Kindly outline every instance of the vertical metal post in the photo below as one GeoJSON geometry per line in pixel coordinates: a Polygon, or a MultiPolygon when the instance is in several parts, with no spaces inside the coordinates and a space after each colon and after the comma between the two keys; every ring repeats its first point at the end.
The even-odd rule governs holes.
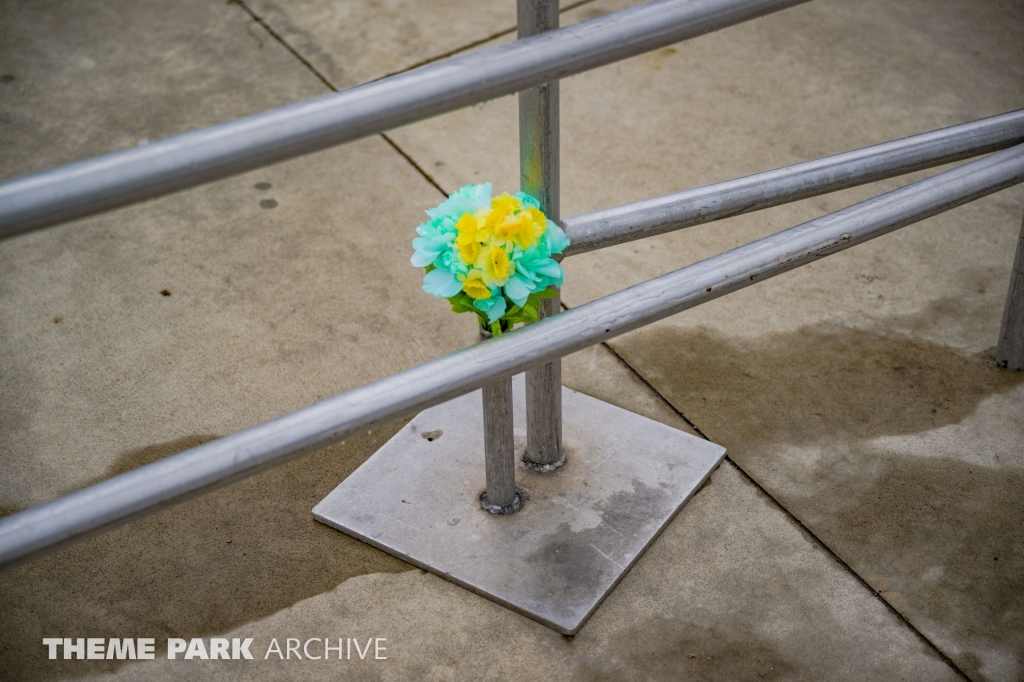
{"type": "Polygon", "coordinates": [[[1008,293],[1006,300],[996,352],[996,360],[1001,367],[1013,370],[1024,370],[1024,221],[1022,221],[1021,231],[1018,240],[1008,293]]]}
{"type": "MultiPolygon", "coordinates": [[[[559,222],[559,83],[555,81],[519,93],[521,189],[539,200],[543,211],[552,221],[559,222]]],[[[541,471],[551,471],[565,462],[562,449],[561,364],[559,359],[526,372],[527,448],[522,461],[530,468],[541,471]]],[[[517,0],[518,18],[518,38],[524,38],[557,28],[559,21],[559,0],[517,0]]],[[[560,313],[560,297],[543,301],[541,318],[560,313]]]]}
{"type": "MultiPolygon", "coordinates": [[[[515,464],[512,383],[510,377],[483,387],[483,420],[485,452],[486,489],[480,496],[481,507],[495,514],[506,514],[514,512],[521,508],[521,499],[515,490],[515,464]]],[[[481,340],[491,338],[491,333],[481,327],[481,340]]]]}

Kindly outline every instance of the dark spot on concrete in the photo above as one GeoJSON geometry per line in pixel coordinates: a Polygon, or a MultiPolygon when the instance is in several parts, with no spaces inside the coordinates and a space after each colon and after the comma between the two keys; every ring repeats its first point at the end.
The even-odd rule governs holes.
{"type": "MultiPolygon", "coordinates": [[[[549,577],[548,582],[532,586],[537,591],[529,597],[541,603],[563,603],[574,604],[589,603],[601,592],[600,587],[609,576],[620,574],[620,566],[626,566],[630,560],[627,554],[638,519],[660,513],[668,503],[669,493],[657,487],[650,487],[634,478],[631,491],[618,492],[594,508],[601,514],[602,524],[574,533],[568,523],[561,523],[557,531],[527,557],[528,562],[542,567],[543,573],[549,577]]],[[[567,610],[554,616],[560,619],[568,617],[573,611],[567,610]]]]}
{"type": "Polygon", "coordinates": [[[262,191],[266,191],[272,188],[272,184],[268,182],[259,182],[254,185],[255,189],[262,191]]]}
{"type": "Polygon", "coordinates": [[[707,292],[711,292],[712,290],[712,288],[710,287],[708,287],[704,290],[707,292]]]}
{"type": "Polygon", "coordinates": [[[443,431],[439,429],[436,430],[426,431],[421,434],[421,437],[431,442],[438,439],[443,435],[443,431]]]}
{"type": "Polygon", "coordinates": [[[260,207],[264,209],[272,209],[278,207],[278,202],[274,199],[265,199],[260,201],[260,207]]]}
{"type": "Polygon", "coordinates": [[[442,167],[446,165],[445,162],[441,161],[436,161],[435,164],[435,166],[440,167],[442,167]]]}
{"type": "Polygon", "coordinates": [[[60,324],[63,320],[63,318],[59,316],[53,318],[53,323],[56,324],[60,324]]]}
{"type": "Polygon", "coordinates": [[[15,79],[14,75],[4,75],[0,76],[0,83],[5,84],[12,83],[15,79]]]}
{"type": "Polygon", "coordinates": [[[663,680],[775,680],[816,679],[812,671],[803,669],[779,650],[766,630],[737,617],[730,619],[726,627],[716,626],[709,627],[706,623],[678,617],[657,616],[630,627],[618,630],[601,656],[591,658],[580,664],[580,678],[600,682],[608,682],[635,678],[637,670],[644,670],[646,679],[663,680]],[[656,662],[656,674],[650,676],[652,662],[656,662]]]}
{"type": "Polygon", "coordinates": [[[160,291],[160,294],[164,296],[171,296],[171,291],[167,289],[165,289],[160,291]]]}

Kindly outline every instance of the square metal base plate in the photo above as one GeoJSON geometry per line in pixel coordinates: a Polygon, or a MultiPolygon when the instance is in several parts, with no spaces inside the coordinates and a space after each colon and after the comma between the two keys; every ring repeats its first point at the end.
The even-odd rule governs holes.
{"type": "MultiPolygon", "coordinates": [[[[553,473],[534,473],[517,460],[516,482],[525,499],[523,510],[509,516],[495,516],[480,508],[478,497],[485,488],[481,394],[479,390],[422,412],[314,508],[313,518],[566,634],[573,636],[649,545],[724,458],[725,448],[563,387],[563,439],[567,463],[553,473]]],[[[516,452],[525,451],[525,383],[521,375],[513,378],[516,452]]]]}

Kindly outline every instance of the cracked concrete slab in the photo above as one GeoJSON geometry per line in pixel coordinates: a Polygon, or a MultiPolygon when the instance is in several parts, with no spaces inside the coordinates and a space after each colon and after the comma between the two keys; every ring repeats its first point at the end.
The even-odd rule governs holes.
{"type": "MultiPolygon", "coordinates": [[[[610,342],[612,346],[658,390],[837,552],[974,679],[1011,680],[1024,672],[1022,533],[1012,523],[1022,460],[1024,388],[1020,379],[985,365],[996,338],[1024,199],[1024,189],[1014,188],[610,342]]],[[[822,2],[810,4],[562,81],[562,215],[570,215],[692,187],[1011,110],[1024,102],[1024,15],[1016,4],[949,1],[938,3],[822,2]]],[[[574,306],[918,179],[930,171],[569,259],[563,301],[574,306]]],[[[486,178],[507,189],[518,186],[515,140],[501,137],[516,128],[516,100],[512,96],[397,131],[394,138],[447,188],[486,178]]],[[[587,12],[614,9],[625,3],[597,2],[587,12]]]]}

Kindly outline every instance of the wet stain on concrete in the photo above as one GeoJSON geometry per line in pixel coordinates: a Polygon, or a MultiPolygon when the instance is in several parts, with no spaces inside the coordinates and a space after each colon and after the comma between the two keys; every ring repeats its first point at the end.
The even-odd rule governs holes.
{"type": "Polygon", "coordinates": [[[1024,469],[998,470],[945,458],[877,456],[873,476],[852,476],[841,481],[845,492],[831,513],[821,515],[816,525],[823,540],[847,557],[855,557],[874,587],[916,623],[942,623],[960,646],[961,653],[946,651],[968,675],[975,679],[1006,679],[1000,672],[1009,660],[1018,671],[1024,670],[1024,573],[1024,494],[1024,469]]]}
{"type": "Polygon", "coordinates": [[[823,323],[787,334],[773,334],[747,341],[725,337],[703,327],[682,333],[660,325],[634,333],[638,343],[620,344],[613,342],[658,389],[717,442],[730,449],[738,443],[784,443],[802,445],[918,433],[962,421],[984,398],[1024,384],[1024,373],[1003,372],[989,363],[989,352],[969,356],[954,349],[907,338],[900,338],[823,323]]]}
{"type": "MultiPolygon", "coordinates": [[[[637,526],[642,519],[663,518],[666,507],[672,506],[672,498],[664,489],[647,485],[634,478],[630,491],[619,491],[593,507],[601,515],[601,523],[595,527],[574,532],[568,523],[562,523],[554,534],[527,556],[526,562],[543,567],[543,572],[550,576],[550,581],[537,587],[539,591],[534,598],[540,603],[570,599],[572,603],[586,602],[594,599],[602,590],[601,576],[618,573],[629,561],[631,541],[638,535],[637,526]]],[[[567,618],[571,615],[566,612],[563,617],[567,618]]]]}
{"type": "MultiPolygon", "coordinates": [[[[313,521],[309,510],[401,427],[402,423],[363,436],[177,506],[0,575],[0,680],[43,680],[96,674],[118,668],[118,661],[48,661],[39,636],[79,637],[155,637],[162,647],[167,637],[202,637],[266,617],[301,600],[331,590],[346,579],[363,574],[411,570],[408,564],[313,521]]],[[[215,439],[214,435],[195,435],[125,453],[108,469],[106,479],[215,439]]]]}
{"type": "Polygon", "coordinates": [[[634,672],[642,669],[646,680],[780,680],[809,679],[810,671],[803,670],[779,651],[770,638],[759,634],[748,624],[736,619],[725,629],[718,627],[707,628],[705,623],[658,617],[616,633],[610,640],[611,645],[601,658],[582,663],[580,678],[599,682],[611,682],[630,678],[634,672]]]}
{"type": "Polygon", "coordinates": [[[728,447],[730,456],[771,491],[773,495],[962,668],[975,679],[998,679],[1024,666],[1024,552],[1022,448],[1013,446],[1013,421],[999,440],[971,438],[971,417],[986,399],[1020,389],[1024,373],[999,370],[990,360],[990,350],[972,355],[926,341],[821,323],[788,333],[749,339],[730,338],[703,328],[683,331],[660,325],[635,332],[628,343],[616,344],[628,361],[711,439],[728,447]],[[962,454],[934,444],[947,437],[967,448],[962,454]]]}

